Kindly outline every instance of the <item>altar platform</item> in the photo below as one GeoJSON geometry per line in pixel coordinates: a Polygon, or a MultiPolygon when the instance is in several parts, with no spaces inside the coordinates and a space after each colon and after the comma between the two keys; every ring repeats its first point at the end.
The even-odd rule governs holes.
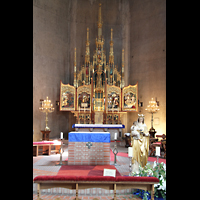
{"type": "MultiPolygon", "coordinates": [[[[56,175],[62,172],[65,172],[61,169],[68,165],[68,144],[69,144],[67,140],[63,140],[64,145],[63,162],[67,162],[62,166],[56,166],[57,162],[58,164],[60,159],[60,154],[51,154],[50,156],[46,156],[42,155],[37,157],[33,157],[33,180],[36,176],[41,175],[56,175]]],[[[67,189],[63,188],[52,188],[50,189],[45,189],[41,191],[41,198],[45,200],[50,199],[54,199],[58,198],[63,199],[74,199],[76,195],[76,191],[74,190],[67,189]]],[[[79,191],[79,198],[82,199],[92,199],[97,198],[100,200],[107,200],[112,199],[113,193],[113,191],[99,188],[91,188],[89,189],[83,189],[79,191]]],[[[115,167],[119,172],[121,176],[130,174],[129,173],[129,165],[126,163],[130,162],[128,157],[117,156],[117,162],[121,165],[115,167]]],[[[117,193],[117,199],[122,200],[126,197],[127,199],[129,198],[133,198],[133,189],[128,189],[120,190],[120,189],[116,191],[117,193]]],[[[121,152],[128,153],[128,149],[124,148],[125,144],[124,140],[121,145],[117,147],[120,153],[121,152]]],[[[33,182],[33,199],[37,200],[37,184],[33,182]]],[[[113,163],[114,163],[112,157],[108,165],[112,165],[114,167],[113,163]]],[[[110,148],[113,149],[115,144],[111,143],[109,143],[111,144],[110,148]]],[[[95,169],[92,170],[87,173],[93,174],[93,173],[95,169]]],[[[91,167],[89,166],[83,166],[82,171],[87,167],[91,167]]],[[[103,166],[103,165],[98,167],[98,172],[103,166]]],[[[74,166],[74,170],[75,172],[77,166],[74,166]]],[[[107,165],[106,168],[110,168],[107,165]]],[[[86,169],[84,173],[86,173],[86,169]]],[[[134,198],[134,200],[138,199],[134,198]]]]}
{"type": "MultiPolygon", "coordinates": [[[[62,166],[56,166],[59,162],[60,158],[60,154],[52,154],[48,156],[46,155],[40,155],[36,157],[33,157],[33,179],[39,175],[56,175],[61,172],[62,166]]],[[[50,189],[45,189],[41,191],[41,198],[44,200],[60,198],[61,199],[74,199],[77,191],[63,188],[52,188],[50,189]]],[[[92,188],[88,189],[84,189],[79,191],[79,199],[92,199],[97,198],[100,200],[108,200],[113,198],[113,190],[107,190],[99,188],[92,188]]],[[[117,155],[117,162],[120,166],[115,166],[116,168],[122,176],[128,176],[129,172],[129,158],[124,154],[128,154],[128,148],[125,148],[125,140],[116,144],[119,152],[117,155]]],[[[128,189],[124,190],[116,190],[117,195],[117,199],[121,200],[126,199],[132,199],[137,200],[141,199],[133,195],[134,189],[128,189]]],[[[68,141],[64,139],[63,144],[64,142],[63,148],[64,146],[63,160],[64,166],[68,164],[68,141]]],[[[33,199],[37,200],[37,184],[33,182],[33,199]]],[[[110,158],[110,165],[113,165],[114,161],[114,157],[112,155],[110,158]]],[[[111,151],[114,147],[114,143],[110,143],[111,151]]],[[[148,163],[153,164],[153,162],[148,159],[148,163]]],[[[159,157],[159,163],[163,161],[159,157]]],[[[89,171],[92,173],[94,170],[89,171]]],[[[84,167],[89,167],[88,165],[84,167]]],[[[76,165],[75,168],[76,171],[76,165]]],[[[156,161],[156,156],[155,159],[156,161]]]]}

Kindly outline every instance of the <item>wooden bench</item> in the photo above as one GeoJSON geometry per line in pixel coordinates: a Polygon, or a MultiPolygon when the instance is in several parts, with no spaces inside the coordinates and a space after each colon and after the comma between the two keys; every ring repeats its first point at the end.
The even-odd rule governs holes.
{"type": "Polygon", "coordinates": [[[70,189],[75,189],[76,191],[76,196],[75,200],[79,200],[78,195],[78,190],[80,189],[97,188],[101,188],[109,190],[114,190],[114,200],[117,200],[116,195],[116,190],[128,189],[130,188],[146,190],[151,191],[151,199],[154,200],[154,184],[157,184],[159,181],[159,179],[155,177],[137,177],[119,176],[115,177],[107,176],[69,176],[59,175],[55,175],[53,176],[38,176],[34,178],[34,183],[37,183],[37,190],[38,200],[41,200],[40,196],[41,196],[40,190],[43,189],[47,189],[55,187],[60,187],[70,189]]]}
{"type": "Polygon", "coordinates": [[[164,153],[164,158],[166,158],[166,135],[164,134],[162,135],[156,135],[157,139],[153,138],[150,138],[150,142],[151,143],[150,146],[151,152],[149,156],[153,155],[152,154],[154,155],[156,151],[156,146],[159,146],[164,153]],[[158,137],[162,137],[161,141],[153,142],[151,142],[151,141],[156,140],[158,140],[158,137]]]}
{"type": "Polygon", "coordinates": [[[45,154],[50,155],[51,153],[51,151],[53,151],[57,153],[59,152],[59,149],[61,145],[61,142],[59,141],[42,141],[40,142],[33,142],[33,156],[36,156],[45,154]]]}

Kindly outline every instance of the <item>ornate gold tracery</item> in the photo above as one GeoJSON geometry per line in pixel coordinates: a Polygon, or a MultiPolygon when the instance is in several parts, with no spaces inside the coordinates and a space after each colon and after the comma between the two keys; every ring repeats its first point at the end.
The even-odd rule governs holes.
{"type": "Polygon", "coordinates": [[[111,35],[109,57],[108,62],[106,62],[106,56],[104,48],[105,39],[102,35],[102,23],[103,25],[101,14],[101,4],[99,4],[98,19],[98,36],[95,41],[96,47],[93,55],[93,59],[90,63],[90,51],[89,28],[87,28],[87,34],[85,56],[85,63],[77,69],[77,65],[76,58],[77,56],[75,47],[74,52],[74,86],[67,84],[60,83],[60,111],[71,111],[77,119],[77,123],[101,123],[102,120],[104,124],[105,123],[120,123],[120,116],[121,116],[128,111],[138,112],[138,82],[135,86],[131,85],[124,87],[124,69],[125,65],[124,60],[124,49],[122,49],[122,61],[120,71],[118,69],[118,65],[115,65],[114,60],[114,48],[113,35],[114,31],[111,27],[111,35]]]}

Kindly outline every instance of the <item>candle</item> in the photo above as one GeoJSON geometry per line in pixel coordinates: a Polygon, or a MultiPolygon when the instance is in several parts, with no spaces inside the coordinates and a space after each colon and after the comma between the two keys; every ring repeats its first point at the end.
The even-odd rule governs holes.
{"type": "Polygon", "coordinates": [[[117,140],[117,133],[115,133],[114,138],[114,140],[117,140]]]}
{"type": "Polygon", "coordinates": [[[128,157],[133,157],[133,148],[132,147],[128,147],[128,157]]]}
{"type": "Polygon", "coordinates": [[[63,139],[63,132],[60,133],[60,138],[63,139]]]}
{"type": "Polygon", "coordinates": [[[156,156],[160,156],[160,147],[156,147],[156,156]]]}

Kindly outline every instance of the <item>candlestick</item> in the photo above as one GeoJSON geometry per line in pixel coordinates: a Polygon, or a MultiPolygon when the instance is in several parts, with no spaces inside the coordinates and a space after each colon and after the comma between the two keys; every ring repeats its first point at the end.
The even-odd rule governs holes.
{"type": "MultiPolygon", "coordinates": [[[[58,166],[63,165],[62,160],[62,155],[64,151],[63,148],[63,141],[62,140],[64,139],[61,139],[61,146],[59,150],[60,156],[60,160],[59,164],[56,164],[56,166],[58,166]]],[[[62,132],[61,131],[61,133],[62,133],[62,132]]]]}
{"type": "Polygon", "coordinates": [[[60,133],[60,138],[63,139],[63,132],[60,133]]]}
{"type": "Polygon", "coordinates": [[[156,147],[156,156],[160,156],[160,147],[156,147]]]}
{"type": "Polygon", "coordinates": [[[133,175],[132,174],[132,157],[129,157],[129,176],[133,175]]]}
{"type": "Polygon", "coordinates": [[[114,140],[117,140],[117,133],[115,133],[114,138],[114,140]]]}
{"type": "Polygon", "coordinates": [[[128,157],[133,157],[133,148],[132,147],[128,147],[128,157]]]}
{"type": "Polygon", "coordinates": [[[46,119],[45,120],[46,124],[45,131],[50,131],[50,128],[48,126],[48,113],[50,113],[54,111],[53,104],[51,104],[51,100],[48,100],[48,96],[47,95],[47,99],[43,101],[42,102],[42,106],[40,107],[39,108],[40,111],[46,113],[46,119]]]}
{"type": "Polygon", "coordinates": [[[114,157],[114,164],[112,165],[119,166],[121,166],[116,163],[116,157],[117,153],[118,153],[116,140],[115,139],[115,143],[113,151],[114,157]]]}

